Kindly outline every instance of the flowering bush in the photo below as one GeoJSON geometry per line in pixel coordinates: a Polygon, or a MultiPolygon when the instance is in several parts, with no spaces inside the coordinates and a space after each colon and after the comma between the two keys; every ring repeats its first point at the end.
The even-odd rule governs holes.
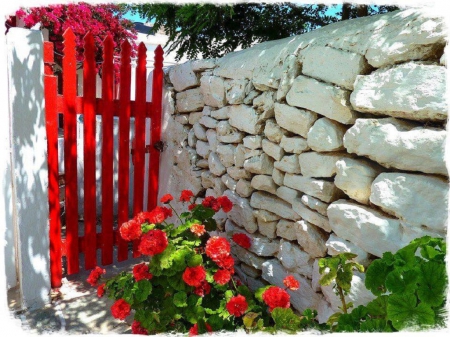
{"type": "MultiPolygon", "coordinates": [[[[212,236],[208,233],[217,229],[213,215],[221,209],[228,213],[232,208],[232,204],[226,196],[216,198],[207,196],[200,205],[191,202],[193,195],[192,191],[184,190],[178,200],[189,204],[190,211],[177,215],[181,223],[178,227],[166,221],[175,212],[170,204],[174,199],[170,194],[164,195],[160,201],[170,207],[157,207],[150,212],[143,212],[120,227],[120,234],[126,240],[139,240],[138,249],[144,255],[150,256],[150,262],[144,262],[134,266],[132,272],[123,272],[100,285],[97,292],[99,297],[105,294],[116,301],[111,308],[113,316],[118,319],[124,319],[134,311],[133,334],[149,334],[161,332],[189,332],[190,336],[214,331],[244,328],[248,330],[263,330],[267,331],[284,330],[296,331],[315,324],[313,319],[316,313],[310,310],[304,313],[304,317],[297,316],[290,308],[290,295],[285,290],[275,286],[268,286],[260,289],[254,294],[234,276],[234,260],[230,252],[230,242],[224,237],[212,236]]],[[[238,244],[248,249],[251,245],[251,239],[244,234],[235,234],[232,239],[238,244]]],[[[89,277],[90,284],[96,285],[104,270],[96,266],[89,277]]],[[[294,290],[298,289],[300,283],[291,276],[287,276],[284,282],[287,288],[294,290]]]]}

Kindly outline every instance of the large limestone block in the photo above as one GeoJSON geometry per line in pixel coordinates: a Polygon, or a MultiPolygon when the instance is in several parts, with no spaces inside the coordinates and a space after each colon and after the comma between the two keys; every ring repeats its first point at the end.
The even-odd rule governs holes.
{"type": "Polygon", "coordinates": [[[298,159],[298,155],[294,154],[295,155],[285,155],[281,160],[274,163],[274,167],[277,169],[286,173],[295,174],[299,174],[302,172],[301,171],[298,159]]]}
{"type": "Polygon", "coordinates": [[[286,201],[291,204],[298,199],[301,194],[299,191],[295,190],[285,186],[281,186],[277,188],[276,194],[277,196],[285,201],[286,201]]]}
{"type": "Polygon", "coordinates": [[[369,254],[363,250],[359,247],[349,241],[338,237],[332,233],[326,243],[328,250],[328,255],[332,256],[337,255],[341,253],[352,253],[358,255],[352,260],[366,267],[370,264],[369,254]]]}
{"type": "Polygon", "coordinates": [[[448,189],[448,183],[443,179],[437,177],[414,174],[400,173],[382,173],[373,181],[370,198],[370,201],[376,205],[381,207],[385,212],[393,215],[404,221],[409,225],[418,227],[425,226],[433,230],[444,232],[447,230],[448,189]]]}
{"type": "Polygon", "coordinates": [[[265,126],[264,130],[264,134],[270,141],[279,144],[283,136],[287,134],[288,132],[282,128],[277,124],[276,120],[272,118],[272,119],[267,120],[265,126]]]}
{"type": "Polygon", "coordinates": [[[226,190],[223,195],[227,196],[233,204],[233,207],[231,211],[227,213],[228,218],[234,222],[237,225],[245,228],[248,233],[254,233],[257,231],[258,227],[256,220],[253,214],[253,210],[249,203],[248,199],[239,197],[236,193],[229,190],[226,190]]]}
{"type": "Polygon", "coordinates": [[[278,187],[274,182],[271,176],[265,175],[256,175],[252,178],[251,183],[251,185],[254,189],[268,192],[272,194],[276,194],[277,192],[277,187],[278,187]]]}
{"type": "Polygon", "coordinates": [[[246,170],[251,173],[258,174],[272,175],[273,165],[273,159],[268,156],[268,155],[263,153],[259,156],[256,156],[245,160],[243,165],[245,169],[246,170]]]}
{"type": "Polygon", "coordinates": [[[292,307],[301,313],[308,308],[313,308],[319,311],[326,307],[326,302],[322,296],[314,291],[311,286],[311,282],[307,278],[303,277],[296,273],[291,272],[285,269],[277,259],[272,259],[263,263],[262,268],[262,277],[271,284],[283,288],[285,288],[283,281],[286,276],[291,275],[300,283],[300,287],[298,290],[292,291],[288,289],[287,291],[289,294],[292,307]]]}
{"type": "Polygon", "coordinates": [[[237,166],[227,167],[227,172],[232,178],[236,180],[243,179],[251,179],[251,173],[242,168],[236,167],[237,166]]]}
{"type": "Polygon", "coordinates": [[[280,219],[277,225],[276,232],[277,236],[291,241],[296,240],[296,231],[295,222],[286,220],[287,219],[280,219]]]}
{"type": "Polygon", "coordinates": [[[198,140],[196,143],[196,148],[195,148],[198,155],[206,159],[208,159],[211,151],[209,143],[207,142],[202,141],[198,140]]]}
{"type": "Polygon", "coordinates": [[[299,155],[299,162],[301,170],[302,175],[306,177],[333,177],[336,173],[336,162],[348,154],[339,153],[325,154],[314,152],[306,152],[299,155]]]}
{"type": "Polygon", "coordinates": [[[194,89],[190,89],[176,94],[176,106],[179,113],[184,113],[198,111],[203,109],[204,105],[203,96],[199,87],[194,89]]]}
{"type": "Polygon", "coordinates": [[[307,253],[300,249],[298,245],[282,239],[280,242],[280,247],[277,256],[283,266],[288,270],[310,278],[312,277],[312,272],[313,260],[307,253]]]}
{"type": "Polygon", "coordinates": [[[291,54],[286,57],[283,63],[282,73],[276,97],[277,101],[281,101],[281,100],[285,99],[286,95],[290,88],[295,78],[300,74],[301,66],[296,55],[291,54]]]}
{"type": "Polygon", "coordinates": [[[189,124],[193,125],[198,122],[203,115],[203,111],[196,111],[198,112],[193,112],[189,114],[188,120],[189,124]]]}
{"type": "Polygon", "coordinates": [[[212,152],[216,152],[218,143],[217,136],[217,132],[213,129],[209,129],[206,131],[206,135],[209,145],[210,145],[210,149],[212,152]]]}
{"type": "Polygon", "coordinates": [[[257,114],[256,110],[249,106],[245,105],[234,105],[229,107],[229,123],[236,128],[242,131],[246,132],[250,134],[256,135],[261,133],[263,129],[263,120],[259,114],[257,114]]]}
{"type": "Polygon", "coordinates": [[[277,229],[277,221],[272,221],[268,222],[258,219],[257,218],[258,225],[258,229],[259,233],[271,239],[273,239],[277,237],[276,231],[277,229]]]}
{"type": "Polygon", "coordinates": [[[343,158],[336,162],[336,171],[337,171],[334,182],[336,186],[347,194],[351,198],[363,204],[369,204],[369,199],[371,191],[371,187],[372,183],[378,174],[382,172],[383,168],[377,164],[365,159],[343,158]]]}
{"type": "Polygon", "coordinates": [[[216,176],[209,171],[203,171],[201,174],[201,176],[202,186],[207,189],[209,188],[213,188],[215,184],[214,181],[215,177],[216,178],[218,177],[216,176]]]}
{"type": "Polygon", "coordinates": [[[201,83],[200,88],[202,92],[205,104],[209,106],[222,108],[225,104],[225,91],[224,82],[221,77],[213,76],[201,76],[201,83]]]}
{"type": "Polygon", "coordinates": [[[443,121],[447,120],[448,114],[448,105],[446,97],[446,68],[438,65],[427,65],[411,62],[387,69],[381,69],[365,76],[358,76],[357,80],[355,84],[355,89],[351,95],[350,100],[355,110],[414,120],[422,120],[443,121]]]}
{"type": "Polygon", "coordinates": [[[393,253],[407,244],[403,240],[402,227],[399,220],[388,217],[382,213],[373,209],[345,200],[338,200],[330,205],[327,212],[331,228],[337,236],[349,241],[358,246],[365,251],[381,258],[383,253],[388,251],[393,253]]]}
{"type": "Polygon", "coordinates": [[[269,141],[270,140],[264,139],[262,142],[262,147],[263,151],[271,157],[278,161],[284,156],[284,152],[283,148],[276,144],[269,141]]]}
{"type": "Polygon", "coordinates": [[[216,66],[216,59],[198,59],[200,60],[195,60],[191,62],[192,64],[192,70],[195,72],[201,72],[206,70],[215,68],[216,66]]]}
{"type": "Polygon", "coordinates": [[[306,252],[313,258],[324,257],[327,251],[326,243],[328,236],[325,232],[316,226],[313,225],[304,220],[302,220],[295,223],[296,230],[297,240],[301,248],[306,252]]]}
{"type": "Polygon", "coordinates": [[[232,241],[231,246],[231,253],[236,256],[239,261],[242,261],[254,268],[261,270],[262,270],[262,266],[266,259],[262,257],[260,257],[244,248],[240,247],[239,245],[235,244],[232,241]]]}
{"type": "Polygon", "coordinates": [[[213,129],[217,127],[218,121],[215,119],[209,116],[205,116],[205,115],[200,118],[199,123],[207,128],[211,128],[213,129]]]}
{"type": "Polygon", "coordinates": [[[315,151],[320,152],[338,151],[344,149],[343,140],[344,135],[347,129],[345,126],[333,120],[324,117],[317,120],[311,128],[309,129],[307,137],[307,143],[310,148],[315,151]]]}
{"type": "Polygon", "coordinates": [[[216,152],[218,155],[222,164],[226,167],[230,167],[234,165],[234,155],[236,150],[236,146],[230,144],[226,145],[222,144],[218,144],[220,145],[217,145],[217,150],[216,152]]]}
{"type": "Polygon", "coordinates": [[[311,45],[300,51],[300,59],[302,63],[302,73],[308,76],[327,82],[331,82],[349,90],[353,90],[353,85],[357,76],[357,75],[366,74],[371,68],[363,55],[324,46],[311,45]]]}
{"type": "Polygon", "coordinates": [[[313,197],[306,194],[305,194],[301,196],[301,201],[304,205],[309,207],[311,209],[316,211],[321,214],[325,216],[327,216],[327,209],[329,205],[328,203],[325,203],[313,197]]]}
{"type": "Polygon", "coordinates": [[[260,278],[261,276],[261,270],[259,270],[248,265],[244,263],[241,263],[239,267],[246,275],[252,278],[260,278]]]}
{"type": "Polygon", "coordinates": [[[285,104],[275,103],[275,118],[278,124],[285,129],[306,138],[310,128],[318,118],[317,114],[314,112],[296,108],[285,104]]]}
{"type": "Polygon", "coordinates": [[[321,228],[325,231],[327,232],[331,232],[331,228],[327,217],[321,214],[310,209],[306,206],[299,200],[292,202],[292,206],[293,210],[301,216],[301,218],[316,226],[321,228]]]}
{"type": "Polygon", "coordinates": [[[237,181],[231,178],[228,174],[225,174],[220,178],[224,185],[230,190],[234,192],[236,191],[237,183],[237,181]]]}
{"type": "Polygon", "coordinates": [[[254,190],[255,189],[251,186],[251,182],[247,180],[243,179],[239,179],[239,180],[236,185],[235,189],[236,193],[240,195],[242,197],[250,197],[254,190]]]}
{"type": "Polygon", "coordinates": [[[301,137],[289,137],[283,136],[281,140],[280,145],[286,152],[290,153],[299,154],[309,149],[309,147],[307,143],[307,140],[301,137]]]}
{"type": "Polygon", "coordinates": [[[310,195],[328,203],[338,199],[344,194],[335,186],[333,182],[317,179],[304,177],[300,175],[291,174],[287,173],[284,179],[284,185],[300,191],[306,194],[310,195]]]}
{"type": "Polygon", "coordinates": [[[187,62],[180,65],[176,65],[170,68],[169,73],[169,78],[175,89],[175,90],[179,92],[200,85],[199,80],[197,76],[193,71],[191,62],[187,62]]]}
{"type": "Polygon", "coordinates": [[[193,128],[189,131],[188,135],[188,139],[187,137],[189,147],[194,148],[196,146],[197,138],[195,135],[194,129],[193,128]]]}
{"type": "Polygon", "coordinates": [[[274,168],[272,173],[272,177],[275,183],[280,186],[283,185],[284,181],[284,172],[279,170],[276,168],[274,168]]]}
{"type": "Polygon", "coordinates": [[[413,123],[398,120],[393,117],[380,119],[359,119],[346,133],[344,137],[344,145],[349,153],[355,153],[359,155],[366,156],[375,161],[388,168],[392,167],[404,170],[415,171],[420,171],[426,173],[435,173],[448,176],[448,172],[444,160],[444,148],[447,131],[438,129],[425,127],[420,127],[413,123]]]}
{"type": "Polygon", "coordinates": [[[264,192],[254,192],[251,197],[250,204],[254,208],[266,210],[270,212],[274,213],[283,218],[291,220],[297,220],[301,218],[294,212],[291,207],[288,203],[276,197],[264,192]]]}
{"type": "MultiPolygon", "coordinates": [[[[280,246],[280,240],[271,240],[264,236],[260,235],[256,233],[254,233],[250,236],[251,240],[251,246],[247,249],[251,252],[259,256],[268,257],[275,256],[279,250],[280,246]]],[[[245,230],[241,229],[233,224],[233,222],[228,219],[225,225],[225,230],[231,242],[232,240],[232,236],[237,233],[242,233],[248,235],[248,234],[245,230]]]]}
{"type": "Polygon", "coordinates": [[[228,104],[240,104],[244,103],[244,100],[251,90],[252,86],[249,81],[244,79],[238,80],[226,80],[225,85],[226,97],[228,104]]]}
{"type": "MultiPolygon", "coordinates": [[[[350,97],[350,91],[300,75],[295,79],[291,88],[286,97],[287,103],[292,106],[295,106],[313,111],[319,114],[344,124],[353,124],[355,120],[359,117],[359,113],[352,110],[349,99],[350,97]]],[[[304,133],[302,136],[307,137],[304,133]]]]}
{"type": "Polygon", "coordinates": [[[255,136],[245,136],[247,137],[243,138],[243,142],[244,146],[250,149],[260,149],[262,146],[262,136],[257,135],[255,136]]]}
{"type": "Polygon", "coordinates": [[[226,120],[229,118],[228,115],[228,108],[226,107],[221,108],[216,110],[211,110],[210,114],[210,118],[211,117],[217,120],[226,120]]]}
{"type": "MultiPolygon", "coordinates": [[[[223,175],[226,171],[226,167],[222,164],[218,155],[214,152],[213,152],[209,154],[208,161],[209,167],[211,172],[217,176],[219,176],[223,175]]],[[[199,143],[198,141],[197,144],[199,143]]]]}
{"type": "Polygon", "coordinates": [[[262,114],[267,118],[270,118],[274,116],[274,97],[275,93],[271,91],[265,91],[260,95],[253,100],[253,107],[256,108],[257,113],[262,114]]]}
{"type": "Polygon", "coordinates": [[[208,139],[207,140],[206,129],[198,122],[194,124],[192,129],[197,139],[204,140],[202,141],[207,141],[208,139]]]}
{"type": "Polygon", "coordinates": [[[262,221],[266,222],[277,221],[280,219],[280,215],[279,217],[278,215],[265,210],[259,209],[253,211],[254,216],[259,220],[262,221]]]}
{"type": "Polygon", "coordinates": [[[243,167],[246,158],[245,157],[245,156],[248,150],[242,144],[238,144],[236,147],[236,151],[234,156],[234,160],[235,166],[239,168],[243,167]]]}

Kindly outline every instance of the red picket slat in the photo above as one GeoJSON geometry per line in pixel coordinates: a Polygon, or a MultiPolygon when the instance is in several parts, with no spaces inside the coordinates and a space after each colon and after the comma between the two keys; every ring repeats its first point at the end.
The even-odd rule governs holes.
{"type": "Polygon", "coordinates": [[[149,168],[148,193],[148,210],[152,209],[156,206],[157,202],[158,189],[159,167],[160,153],[155,146],[161,139],[161,123],[162,101],[163,69],[162,71],[163,61],[163,48],[159,45],[155,50],[155,58],[153,74],[152,99],[151,124],[151,139],[150,158],[151,164],[149,168]]]}
{"type": "MultiPolygon", "coordinates": [[[[130,120],[130,98],[131,76],[131,44],[126,40],[121,46],[120,88],[119,95],[120,106],[119,129],[119,161],[118,184],[118,208],[119,206],[118,222],[119,228],[123,223],[128,221],[129,211],[129,161],[130,148],[129,144],[130,120]]],[[[119,237],[118,246],[118,261],[125,261],[128,257],[128,245],[126,241],[119,237]]]]}
{"type": "Polygon", "coordinates": [[[113,42],[112,38],[109,34],[104,41],[102,75],[102,98],[103,102],[102,111],[102,169],[101,173],[102,177],[102,264],[107,265],[113,263],[113,246],[114,242],[113,225],[113,108],[113,70],[113,42]]]}
{"type": "Polygon", "coordinates": [[[85,269],[92,269],[97,265],[96,252],[96,178],[95,131],[96,119],[95,110],[96,88],[96,72],[94,36],[89,32],[84,38],[85,58],[83,66],[83,101],[84,123],[84,209],[85,241],[86,245],[85,252],[85,269]]]}
{"type": "Polygon", "coordinates": [[[58,179],[59,172],[58,161],[58,117],[56,107],[57,85],[57,77],[53,75],[52,63],[54,63],[53,48],[53,43],[49,42],[44,42],[44,51],[45,73],[44,79],[45,99],[46,127],[47,137],[48,173],[49,215],[50,253],[51,288],[61,288],[62,272],[61,230],[60,215],[59,190],[58,179]]]}
{"type": "Polygon", "coordinates": [[[76,123],[75,100],[77,93],[76,70],[75,43],[75,36],[70,28],[63,33],[64,41],[63,74],[63,93],[65,101],[64,114],[64,148],[65,186],[66,235],[67,241],[67,272],[69,275],[78,273],[79,269],[78,225],[78,207],[77,184],[77,159],[76,136],[76,123]]]}
{"type": "MultiPolygon", "coordinates": [[[[134,195],[133,214],[135,215],[143,210],[143,200],[144,192],[143,188],[144,184],[145,154],[145,128],[146,106],[146,49],[145,44],[141,42],[138,49],[138,56],[136,72],[136,91],[135,100],[136,104],[135,121],[135,137],[134,160],[134,195]]],[[[133,257],[141,256],[137,250],[138,246],[138,242],[137,241],[133,243],[133,257]]]]}

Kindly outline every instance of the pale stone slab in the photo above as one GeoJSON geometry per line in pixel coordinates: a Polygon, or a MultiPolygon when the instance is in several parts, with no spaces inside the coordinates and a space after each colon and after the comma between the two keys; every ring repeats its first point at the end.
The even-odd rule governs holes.
{"type": "MultiPolygon", "coordinates": [[[[243,146],[244,150],[244,160],[249,158],[261,156],[263,153],[263,151],[258,149],[256,150],[251,150],[244,147],[243,146]]],[[[242,145],[241,143],[240,145],[242,145]]]]}
{"type": "Polygon", "coordinates": [[[256,175],[252,178],[251,183],[251,185],[254,189],[268,192],[272,194],[276,194],[277,192],[277,187],[278,187],[274,182],[271,176],[265,175],[256,175]]]}
{"type": "Polygon", "coordinates": [[[216,110],[212,110],[210,113],[210,116],[215,119],[220,120],[224,120],[228,119],[228,111],[227,107],[224,107],[216,110]]]}
{"type": "Polygon", "coordinates": [[[264,192],[254,192],[251,197],[250,204],[254,208],[266,210],[270,212],[274,213],[283,218],[293,220],[297,220],[300,218],[297,213],[294,212],[291,207],[288,203],[276,197],[264,192]]]}
{"type": "Polygon", "coordinates": [[[296,229],[297,240],[301,248],[306,252],[313,258],[324,257],[327,251],[326,242],[328,238],[325,232],[318,227],[311,224],[304,220],[300,220],[295,223],[296,229]]]}
{"type": "Polygon", "coordinates": [[[267,155],[263,153],[262,155],[253,157],[245,160],[243,165],[245,169],[251,173],[258,174],[263,174],[270,175],[272,174],[273,166],[273,159],[271,158],[267,155]]]}
{"type": "Polygon", "coordinates": [[[300,59],[302,63],[302,73],[306,75],[317,79],[336,84],[346,89],[353,90],[353,85],[357,76],[357,75],[366,74],[371,68],[368,64],[364,56],[360,54],[345,51],[325,46],[311,45],[300,51],[300,59]]]}
{"type": "Polygon", "coordinates": [[[309,146],[306,139],[305,139],[301,137],[289,137],[283,136],[281,140],[280,145],[286,152],[290,153],[299,154],[305,151],[309,150],[309,146]]]}
{"type": "Polygon", "coordinates": [[[209,167],[208,160],[206,159],[199,159],[196,164],[197,167],[202,168],[208,169],[209,167]]]}
{"type": "Polygon", "coordinates": [[[278,124],[285,129],[306,138],[309,130],[319,116],[314,112],[296,108],[285,104],[275,103],[275,118],[278,124]]]}
{"type": "Polygon", "coordinates": [[[176,65],[170,68],[169,73],[169,78],[175,89],[175,90],[179,92],[193,87],[199,86],[200,82],[197,76],[193,71],[192,67],[192,63],[188,61],[188,62],[184,63],[180,65],[176,65]]]}
{"type": "Polygon", "coordinates": [[[217,145],[217,149],[216,153],[217,153],[222,164],[226,167],[230,167],[234,165],[234,155],[236,150],[236,146],[229,144],[225,145],[220,143],[217,145]]]}
{"type": "Polygon", "coordinates": [[[198,111],[203,109],[204,105],[203,96],[199,87],[194,89],[190,89],[176,94],[176,108],[179,113],[184,113],[198,111]]]}
{"type": "Polygon", "coordinates": [[[236,150],[234,158],[234,162],[235,166],[239,168],[243,167],[245,160],[245,156],[248,150],[242,144],[238,144],[236,148],[236,150]]]}
{"type": "Polygon", "coordinates": [[[260,278],[261,276],[261,270],[259,270],[248,265],[244,263],[241,263],[240,267],[243,272],[248,276],[252,278],[260,278]]]}
{"type": "Polygon", "coordinates": [[[301,169],[299,164],[298,155],[294,154],[295,155],[285,155],[281,160],[274,163],[274,167],[277,169],[286,173],[295,174],[299,174],[301,173],[301,169]]]}
{"type": "Polygon", "coordinates": [[[191,129],[188,134],[187,141],[188,139],[188,145],[192,148],[194,148],[196,146],[197,138],[195,135],[194,129],[191,129]]]}
{"type": "Polygon", "coordinates": [[[301,200],[304,205],[309,207],[311,209],[316,211],[322,215],[327,216],[327,209],[329,205],[328,203],[323,202],[320,200],[306,194],[305,194],[301,196],[301,200]]]}
{"type": "Polygon", "coordinates": [[[222,181],[228,189],[234,192],[236,191],[237,183],[234,179],[231,178],[228,174],[224,174],[221,178],[222,181]]]}
{"type": "Polygon", "coordinates": [[[189,121],[188,119],[189,124],[193,125],[198,122],[203,115],[203,111],[200,111],[196,112],[191,112],[189,115],[189,121]]]}
{"type": "Polygon", "coordinates": [[[277,257],[280,261],[283,266],[288,270],[293,272],[310,278],[312,277],[313,263],[314,260],[296,244],[282,239],[280,241],[280,248],[277,257]]]}
{"type": "Polygon", "coordinates": [[[207,128],[209,128],[213,129],[217,127],[218,121],[215,119],[209,116],[202,116],[199,121],[199,123],[207,128]]]}
{"type": "Polygon", "coordinates": [[[301,193],[298,191],[285,186],[281,186],[277,188],[276,194],[277,196],[287,202],[291,204],[297,199],[300,197],[301,193]]]}
{"type": "Polygon", "coordinates": [[[248,148],[251,149],[258,149],[262,148],[262,136],[257,135],[255,136],[247,136],[243,138],[243,145],[248,148]]]}
{"type": "Polygon", "coordinates": [[[253,100],[253,105],[256,109],[257,113],[266,115],[264,116],[268,118],[274,117],[274,97],[275,93],[271,91],[265,91],[260,95],[253,100]]]}
{"type": "Polygon", "coordinates": [[[347,129],[344,125],[339,123],[336,121],[324,117],[317,120],[314,124],[310,129],[307,136],[307,143],[310,148],[315,151],[320,152],[338,151],[344,149],[343,140],[344,135],[347,129]]]}
{"type": "Polygon", "coordinates": [[[191,62],[193,72],[199,72],[204,71],[210,69],[212,69],[216,67],[216,59],[198,59],[200,60],[195,60],[191,62]]]}
{"type": "Polygon", "coordinates": [[[378,174],[382,172],[383,168],[377,164],[368,160],[363,159],[341,158],[336,164],[337,173],[334,181],[336,186],[347,194],[351,198],[363,204],[369,204],[369,199],[371,191],[371,187],[372,183],[378,174]]]}
{"type": "Polygon", "coordinates": [[[301,66],[296,55],[291,54],[286,57],[283,64],[282,72],[276,98],[277,102],[285,99],[286,95],[290,88],[295,78],[300,74],[301,66]]]}
{"type": "Polygon", "coordinates": [[[256,135],[261,133],[263,129],[263,120],[260,115],[257,114],[256,110],[249,106],[245,105],[234,105],[229,107],[229,123],[236,128],[242,131],[246,132],[250,134],[256,135]]]}
{"type": "Polygon", "coordinates": [[[346,252],[358,255],[352,260],[358,263],[364,265],[362,266],[367,267],[371,261],[370,261],[368,253],[363,250],[359,247],[347,240],[340,238],[332,233],[326,243],[328,250],[328,255],[332,256],[337,255],[341,253],[346,253],[346,252]]]}
{"type": "Polygon", "coordinates": [[[296,240],[296,229],[295,222],[286,220],[287,219],[281,219],[277,224],[276,232],[277,236],[284,238],[284,239],[292,241],[292,240],[296,240]]]}
{"type": "Polygon", "coordinates": [[[249,93],[251,89],[251,85],[249,85],[249,81],[244,79],[238,80],[226,80],[225,85],[226,97],[228,104],[240,104],[244,103],[244,99],[249,93]]]}
{"type": "Polygon", "coordinates": [[[212,111],[214,110],[209,106],[204,106],[203,110],[202,111],[203,116],[210,116],[212,111]]]}
{"type": "Polygon", "coordinates": [[[273,221],[267,222],[262,220],[258,218],[257,220],[259,233],[271,239],[275,239],[277,236],[276,232],[277,228],[277,225],[278,221],[273,221]]]}
{"type": "Polygon", "coordinates": [[[196,137],[198,139],[205,141],[207,141],[206,129],[199,123],[198,122],[194,124],[192,130],[193,130],[196,137]]]}
{"type": "Polygon", "coordinates": [[[228,219],[232,220],[235,224],[239,226],[244,227],[247,232],[252,234],[256,232],[258,228],[256,220],[253,214],[253,210],[249,203],[248,199],[239,197],[236,193],[229,190],[224,192],[224,195],[228,197],[233,204],[233,207],[231,211],[227,213],[228,219]]]}
{"type": "Polygon", "coordinates": [[[206,159],[209,159],[209,155],[211,151],[209,143],[207,142],[202,141],[198,140],[196,143],[196,147],[195,148],[198,155],[206,159]]]}
{"type": "Polygon", "coordinates": [[[218,143],[216,130],[212,129],[208,129],[206,132],[206,136],[209,144],[210,145],[210,149],[212,152],[216,152],[218,143]]]}
{"type": "Polygon", "coordinates": [[[271,142],[267,139],[263,139],[262,142],[262,148],[264,152],[277,161],[281,160],[284,155],[284,151],[283,148],[276,144],[271,142]]]}
{"type": "Polygon", "coordinates": [[[326,154],[315,152],[306,152],[299,155],[299,162],[301,170],[301,174],[305,177],[313,177],[317,178],[324,177],[332,177],[336,175],[336,162],[344,157],[349,155],[345,153],[336,153],[326,154]]]}
{"type": "MultiPolygon", "coordinates": [[[[287,103],[292,106],[295,106],[313,111],[319,114],[344,124],[353,124],[360,114],[357,112],[352,110],[349,99],[350,97],[350,91],[328,84],[300,75],[295,79],[291,88],[286,97],[287,103]]],[[[306,135],[301,136],[306,137],[306,135]]]]}
{"type": "Polygon", "coordinates": [[[249,104],[253,104],[253,100],[260,94],[260,91],[255,90],[251,90],[248,94],[244,99],[243,103],[248,105],[249,104]]]}
{"type": "Polygon", "coordinates": [[[239,180],[236,185],[236,187],[235,189],[237,194],[238,194],[242,197],[250,197],[254,190],[255,189],[251,186],[251,182],[247,180],[243,179],[239,179],[239,180]]]}
{"type": "Polygon", "coordinates": [[[410,225],[420,228],[424,226],[437,231],[445,233],[447,229],[448,209],[448,184],[445,180],[438,177],[404,173],[382,173],[373,181],[371,190],[370,201],[376,205],[381,207],[385,212],[393,215],[410,225]]]}
{"type": "Polygon", "coordinates": [[[219,176],[223,175],[226,171],[226,167],[222,164],[218,155],[214,152],[213,152],[209,154],[208,161],[209,167],[211,172],[217,176],[219,176]]]}
{"type": "Polygon", "coordinates": [[[184,114],[182,115],[176,115],[175,117],[175,121],[183,125],[185,125],[189,123],[189,119],[188,115],[184,114]]]}
{"type": "Polygon", "coordinates": [[[310,195],[319,199],[325,202],[331,202],[340,198],[343,193],[331,182],[324,180],[317,179],[304,177],[300,175],[291,174],[287,173],[284,179],[284,185],[300,191],[306,194],[310,195]]]}
{"type": "Polygon", "coordinates": [[[415,171],[420,171],[426,173],[434,173],[448,176],[448,172],[444,160],[446,131],[438,129],[418,126],[414,123],[403,121],[391,117],[380,119],[359,119],[346,133],[344,137],[344,145],[349,153],[355,153],[359,155],[366,156],[375,161],[388,168],[392,167],[404,170],[415,171]]]}
{"type": "Polygon", "coordinates": [[[225,91],[224,82],[222,78],[217,76],[202,76],[200,82],[200,88],[202,92],[205,104],[209,106],[222,108],[225,104],[225,91]]]}
{"type": "Polygon", "coordinates": [[[283,185],[284,181],[284,172],[279,170],[276,168],[274,168],[272,174],[272,178],[276,184],[280,186],[283,185]]]}
{"type": "Polygon", "coordinates": [[[214,186],[214,179],[218,177],[209,171],[203,171],[201,174],[201,180],[202,186],[206,189],[215,187],[214,186]]]}
{"type": "Polygon", "coordinates": [[[302,218],[303,219],[316,226],[321,228],[325,231],[327,232],[331,232],[331,228],[327,217],[321,214],[310,209],[306,206],[299,200],[292,202],[292,207],[294,211],[298,213],[302,218]]]}
{"type": "Polygon", "coordinates": [[[264,135],[271,141],[278,144],[281,140],[283,136],[287,134],[287,131],[281,128],[277,123],[275,119],[270,119],[266,121],[266,122],[264,130],[264,135]]]}
{"type": "Polygon", "coordinates": [[[260,257],[253,253],[243,248],[238,245],[231,242],[231,252],[236,256],[238,260],[242,261],[254,268],[261,270],[262,270],[262,266],[266,259],[262,257],[260,257]]]}
{"type": "Polygon", "coordinates": [[[243,179],[251,179],[251,173],[242,168],[239,168],[235,166],[233,166],[227,168],[227,172],[232,178],[236,180],[243,179]]]}
{"type": "Polygon", "coordinates": [[[443,121],[447,120],[448,114],[448,105],[446,97],[446,68],[438,65],[428,65],[411,62],[386,69],[381,69],[365,76],[358,76],[357,80],[355,84],[355,89],[351,95],[350,100],[355,110],[396,117],[422,121],[443,121]]]}
{"type": "Polygon", "coordinates": [[[253,213],[256,218],[261,221],[266,222],[278,221],[281,218],[278,215],[268,211],[260,209],[257,209],[253,211],[253,213]]]}

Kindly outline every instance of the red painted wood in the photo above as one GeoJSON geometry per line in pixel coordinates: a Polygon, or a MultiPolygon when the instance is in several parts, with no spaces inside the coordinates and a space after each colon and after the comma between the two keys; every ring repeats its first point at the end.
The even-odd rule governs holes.
{"type": "MultiPolygon", "coordinates": [[[[130,130],[130,98],[131,76],[131,46],[128,41],[124,41],[121,46],[120,88],[119,95],[120,106],[119,127],[119,161],[118,184],[118,221],[119,227],[129,220],[129,166],[130,144],[129,134],[130,130]]],[[[118,244],[118,261],[125,261],[128,257],[128,245],[126,241],[120,238],[118,244]]]]}
{"type": "Polygon", "coordinates": [[[163,64],[163,48],[159,45],[155,50],[155,58],[153,74],[152,99],[151,122],[151,139],[150,160],[151,162],[149,170],[148,191],[148,202],[147,209],[150,210],[156,206],[157,202],[158,189],[159,167],[160,152],[153,146],[161,140],[161,122],[162,102],[163,72],[162,68],[163,64]]]}
{"type": "Polygon", "coordinates": [[[65,178],[66,185],[65,190],[66,231],[67,245],[67,272],[69,275],[78,273],[79,269],[78,225],[78,207],[77,184],[77,159],[76,136],[76,122],[75,99],[77,93],[76,70],[75,43],[75,36],[70,28],[63,33],[64,43],[63,72],[63,92],[65,104],[64,109],[64,156],[65,178]]]}
{"type": "MultiPolygon", "coordinates": [[[[95,111],[97,116],[101,116],[103,111],[107,108],[104,105],[104,100],[100,98],[96,98],[95,103],[95,111]]],[[[119,117],[120,106],[120,102],[117,100],[113,100],[112,104],[109,108],[108,113],[110,110],[114,117],[119,117]]],[[[77,114],[83,114],[83,106],[82,108],[83,101],[83,97],[76,97],[75,102],[75,109],[77,114]]],[[[64,99],[62,95],[58,95],[56,99],[57,109],[59,111],[63,111],[64,107],[64,99]]],[[[136,102],[131,100],[130,105],[130,117],[135,117],[136,112],[136,102]]],[[[152,108],[152,102],[146,102],[146,117],[150,117],[150,112],[152,108]]]]}
{"type": "Polygon", "coordinates": [[[113,39],[109,34],[104,41],[102,75],[102,103],[101,108],[96,111],[101,111],[102,115],[102,171],[101,169],[102,182],[102,265],[108,265],[113,263],[113,246],[114,242],[113,229],[113,108],[113,88],[114,84],[113,79],[113,39]]]}
{"type": "Polygon", "coordinates": [[[95,153],[96,147],[95,131],[96,127],[95,103],[96,95],[96,72],[94,36],[89,32],[84,38],[84,54],[85,58],[83,66],[83,97],[84,127],[84,209],[85,241],[86,245],[85,252],[85,269],[92,269],[97,265],[96,250],[96,157],[95,153]]]}
{"type": "Polygon", "coordinates": [[[44,42],[44,55],[45,69],[44,84],[46,123],[47,143],[48,167],[49,218],[50,252],[50,261],[51,283],[52,288],[61,288],[62,272],[61,230],[60,215],[59,190],[58,178],[59,176],[58,159],[58,119],[56,107],[57,85],[57,77],[53,75],[53,71],[52,66],[54,62],[53,43],[49,42],[44,42]]]}
{"type": "MultiPolygon", "coordinates": [[[[144,185],[145,153],[145,132],[146,100],[146,49],[145,44],[141,42],[138,49],[138,56],[136,72],[136,91],[135,100],[136,104],[135,123],[135,136],[134,159],[134,187],[133,214],[135,215],[143,210],[144,185]]],[[[137,250],[138,246],[138,242],[133,242],[133,257],[141,256],[137,250]]]]}

